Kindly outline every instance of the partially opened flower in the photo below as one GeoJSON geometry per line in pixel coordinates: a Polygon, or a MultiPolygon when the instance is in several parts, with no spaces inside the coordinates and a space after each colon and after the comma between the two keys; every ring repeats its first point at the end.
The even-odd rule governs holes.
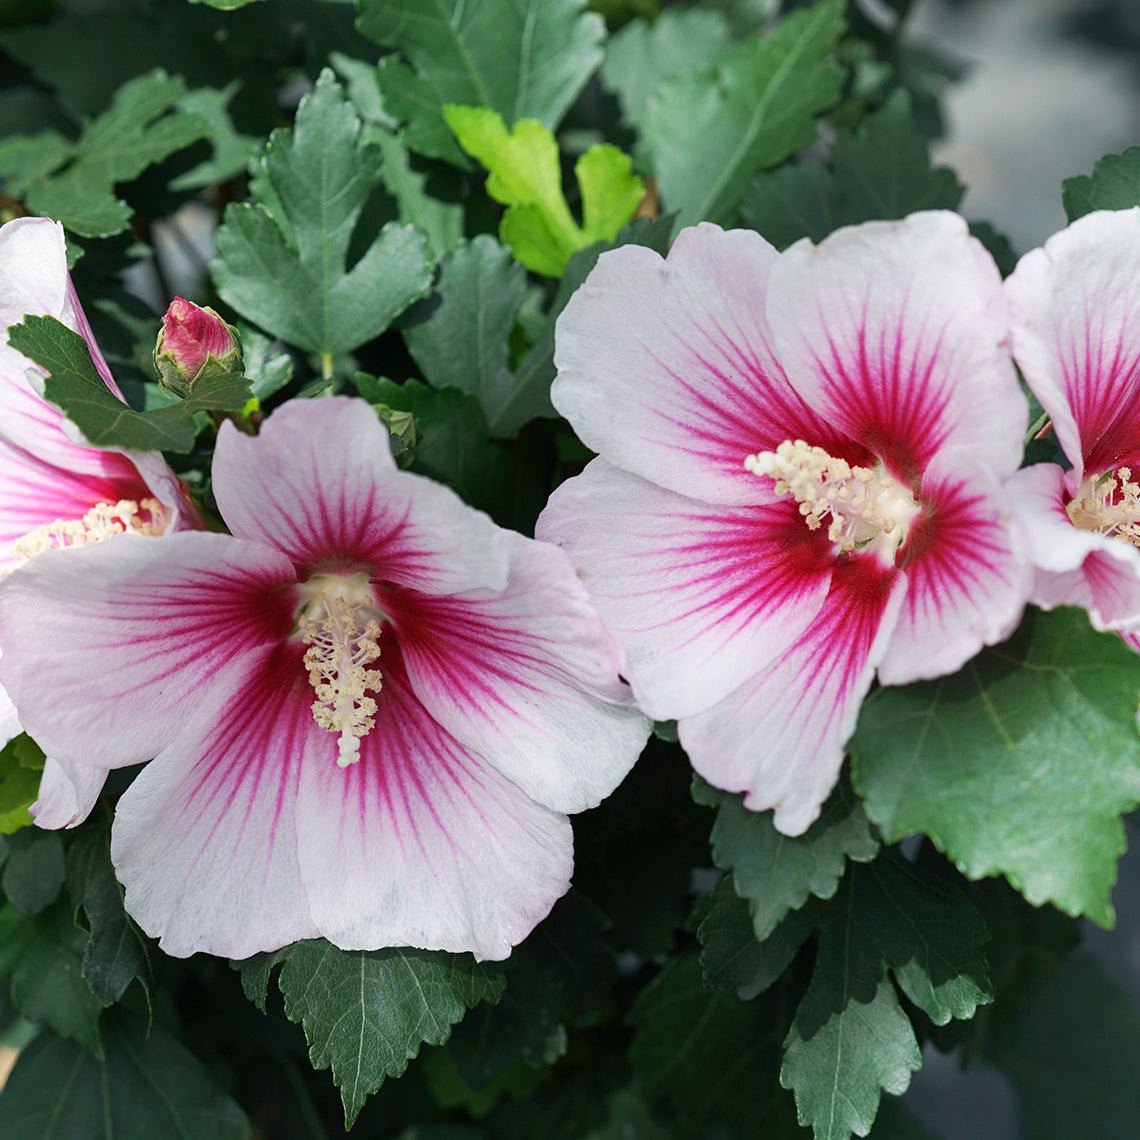
{"type": "Polygon", "coordinates": [[[504,957],[569,886],[573,839],[566,815],[599,803],[631,767],[649,731],[617,675],[619,655],[561,550],[500,529],[441,485],[395,468],[384,427],[363,401],[330,398],[287,403],[251,438],[223,423],[214,457],[212,486],[231,535],[183,532],[155,542],[129,535],[99,546],[41,555],[0,583],[0,672],[34,737],[52,753],[108,768],[150,760],[118,802],[110,846],[128,912],[173,955],[202,950],[235,958],[320,934],[345,949],[408,945],[504,957]]]}
{"type": "Polygon", "coordinates": [[[1057,464],[1038,464],[1019,472],[1013,483],[1019,516],[1030,539],[1030,556],[1037,569],[1031,600],[1046,608],[1067,603],[1085,607],[1095,628],[1124,631],[1129,643],[1140,649],[1140,639],[1128,632],[1140,625],[1140,288],[1136,267],[1140,256],[1140,208],[1089,213],[1022,258],[1007,282],[1014,354],[1026,380],[1050,418],[1058,441],[1073,466],[1067,471],[1057,464]]]}
{"type": "Polygon", "coordinates": [[[554,403],[599,457],[557,490],[540,519],[538,534],[567,549],[601,614],[626,651],[624,670],[640,706],[655,719],[677,719],[680,739],[698,773],[720,788],[745,792],[751,809],[775,808],[776,827],[795,835],[810,825],[836,779],[862,698],[875,675],[892,685],[949,672],[1012,629],[1022,608],[1027,575],[1010,542],[998,482],[1017,468],[1027,413],[1007,351],[1000,279],[994,264],[955,214],[930,213],[838,231],[817,247],[803,241],[780,255],[757,234],[703,225],[680,233],[667,260],[633,245],[604,254],[558,324],[554,403]]]}
{"type": "MultiPolygon", "coordinates": [[[[72,442],[60,412],[43,401],[28,379],[42,372],[8,343],[8,330],[27,315],[52,316],[85,338],[96,368],[112,392],[122,399],[93,336],[68,275],[63,227],[49,219],[25,218],[10,221],[0,228],[0,576],[47,548],[81,546],[129,530],[152,535],[199,524],[186,505],[176,478],[158,452],[141,453],[96,449],[72,442]]],[[[34,813],[41,827],[73,826],[88,814],[103,783],[105,773],[49,758],[34,813]]],[[[9,696],[0,688],[0,744],[20,732],[20,724],[9,696]]]]}

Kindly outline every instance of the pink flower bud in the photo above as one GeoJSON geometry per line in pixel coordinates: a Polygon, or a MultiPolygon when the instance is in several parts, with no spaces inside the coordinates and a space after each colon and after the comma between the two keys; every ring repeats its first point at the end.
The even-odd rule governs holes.
{"type": "Polygon", "coordinates": [[[154,353],[154,364],[163,385],[183,397],[187,395],[196,381],[206,376],[241,373],[243,362],[237,330],[223,320],[212,308],[199,306],[177,296],[164,314],[154,353]]]}

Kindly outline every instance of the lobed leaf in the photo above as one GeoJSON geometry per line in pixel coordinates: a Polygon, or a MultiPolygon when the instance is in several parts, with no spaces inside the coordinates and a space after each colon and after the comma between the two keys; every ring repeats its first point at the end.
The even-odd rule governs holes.
{"type": "Polygon", "coordinates": [[[1084,215],[1098,209],[1120,210],[1140,205],[1140,147],[1132,146],[1118,154],[1105,155],[1095,163],[1092,176],[1076,176],[1063,180],[1062,200],[1069,223],[1084,215]]]}
{"type": "Polygon", "coordinates": [[[1082,610],[1060,609],[1047,613],[1030,610],[1016,634],[1004,644],[986,649],[954,676],[899,688],[881,688],[865,703],[857,731],[848,748],[854,758],[854,780],[869,815],[890,843],[921,830],[971,879],[1002,873],[1034,906],[1049,901],[1068,914],[1086,916],[1107,927],[1114,920],[1109,895],[1125,840],[1119,815],[1140,803],[1140,743],[1136,723],[1137,694],[1140,690],[1140,660],[1115,635],[1093,632],[1082,610]]]}

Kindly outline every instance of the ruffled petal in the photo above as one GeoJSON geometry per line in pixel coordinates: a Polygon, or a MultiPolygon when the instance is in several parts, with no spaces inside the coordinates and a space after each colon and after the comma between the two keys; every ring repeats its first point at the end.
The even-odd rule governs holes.
{"type": "Polygon", "coordinates": [[[778,254],[761,236],[745,230],[726,232],[709,223],[681,231],[665,261],[648,248],[629,245],[603,254],[588,278],[567,304],[557,324],[555,362],[559,371],[551,390],[553,402],[586,444],[616,466],[679,493],[709,502],[740,505],[756,501],[755,481],[742,466],[745,456],[776,447],[783,439],[804,437],[825,445],[834,435],[793,392],[771,350],[771,333],[764,316],[768,277],[778,254]]]}
{"type": "Polygon", "coordinates": [[[529,933],[568,888],[572,866],[572,833],[567,818],[533,802],[513,783],[460,744],[433,720],[411,691],[396,646],[386,640],[382,657],[386,667],[375,727],[361,742],[361,760],[344,769],[336,767],[334,747],[314,764],[307,755],[301,774],[297,819],[301,866],[316,926],[326,938],[345,949],[401,945],[475,953],[480,958],[502,959],[529,933]]]}
{"type": "Polygon", "coordinates": [[[1008,351],[1005,309],[1000,277],[991,257],[969,233],[962,217],[946,211],[914,214],[902,221],[869,223],[836,231],[816,247],[805,240],[787,249],[773,268],[768,294],[768,313],[780,362],[802,398],[825,420],[871,449],[895,475],[917,489],[922,472],[941,449],[961,445],[1002,479],[1019,467],[1028,413],[1008,351]]]}
{"type": "Polygon", "coordinates": [[[1015,516],[1026,537],[1029,558],[1036,570],[1029,600],[1047,610],[1064,604],[1085,607],[1095,629],[1132,629],[1140,620],[1140,549],[1119,538],[1108,537],[1074,526],[1065,508],[1067,477],[1062,468],[1054,464],[1040,464],[1018,471],[1007,484],[1015,516]]]}
{"type": "Polygon", "coordinates": [[[828,597],[815,622],[790,650],[709,711],[678,721],[679,738],[696,771],[713,785],[732,792],[746,792],[745,806],[757,812],[775,807],[774,825],[785,835],[801,835],[817,817],[841,770],[845,743],[855,729],[861,703],[892,633],[906,586],[904,574],[884,569],[874,560],[857,556],[838,560],[828,597]]]}
{"type": "Polygon", "coordinates": [[[1125,464],[1140,463],[1140,283],[1135,272],[1140,253],[1140,209],[1092,212],[1048,239],[1044,247],[1025,254],[1005,285],[1010,300],[1013,351],[1027,381],[1052,420],[1059,442],[1077,471],[1078,483],[1085,473],[1097,475],[1125,464]]]}
{"type": "Polygon", "coordinates": [[[42,553],[0,581],[0,679],[27,729],[49,756],[105,767],[119,767],[150,759],[179,734],[181,723],[243,699],[243,678],[249,659],[291,632],[296,604],[293,566],[279,553],[224,535],[188,532],[159,539],[124,533],[98,545],[42,553]]]}
{"type": "Polygon", "coordinates": [[[177,736],[145,767],[117,803],[110,855],[125,891],[125,909],[166,953],[182,958],[198,951],[239,959],[319,934],[301,878],[297,831],[298,782],[302,766],[326,759],[312,754],[329,734],[317,728],[303,700],[307,687],[298,640],[291,644],[280,642],[243,661],[243,688],[224,704],[214,703],[207,714],[186,723],[176,716],[177,736]]]}
{"type": "Polygon", "coordinates": [[[501,589],[508,576],[508,556],[502,532],[487,516],[466,506],[453,491],[428,479],[398,470],[391,455],[388,432],[366,401],[351,398],[333,397],[288,402],[267,418],[256,437],[241,434],[230,424],[222,424],[213,461],[213,485],[220,511],[234,535],[270,546],[291,558],[303,577],[312,572],[368,569],[387,580],[433,594],[469,589],[501,589]]]}
{"type": "Polygon", "coordinates": [[[924,474],[921,492],[922,513],[914,520],[896,563],[905,572],[909,584],[896,627],[879,666],[879,679],[886,684],[902,684],[955,672],[982,647],[1007,638],[1019,620],[1031,585],[1031,570],[1011,528],[1006,500],[993,477],[983,470],[966,475],[968,456],[958,450],[938,454],[924,474]]]}
{"type": "Polygon", "coordinates": [[[785,497],[770,503],[770,481],[755,480],[757,506],[711,506],[668,491],[597,459],[555,491],[539,519],[536,534],[566,549],[599,612],[626,652],[625,672],[641,706],[655,719],[671,719],[708,709],[791,645],[817,614],[827,594],[835,553],[824,532],[807,529],[793,501],[785,497]]]}
{"type": "Polygon", "coordinates": [[[597,805],[629,771],[649,736],[650,724],[632,704],[629,688],[619,680],[620,651],[598,616],[565,554],[551,545],[510,534],[511,576],[503,591],[475,591],[448,598],[388,589],[379,601],[393,623],[414,692],[436,721],[462,745],[487,761],[534,800],[559,812],[574,813],[597,805]]]}
{"type": "Polygon", "coordinates": [[[108,769],[47,757],[45,761],[38,792],[38,797],[29,810],[39,827],[47,829],[73,828],[85,820],[95,805],[108,775],[108,769]]]}

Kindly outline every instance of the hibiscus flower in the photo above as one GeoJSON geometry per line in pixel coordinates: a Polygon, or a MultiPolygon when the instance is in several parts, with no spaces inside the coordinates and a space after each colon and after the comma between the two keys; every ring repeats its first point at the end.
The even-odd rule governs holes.
{"type": "Polygon", "coordinates": [[[862,699],[874,678],[892,685],[945,674],[1011,631],[1023,607],[1027,574],[1010,541],[999,484],[1020,462],[1027,412],[1008,353],[1000,277],[989,256],[953,213],[930,213],[840,230],[817,246],[802,241],[781,255],[757,234],[704,224],[680,233],[667,259],[632,245],[606,254],[562,314],[557,330],[554,404],[598,457],[554,493],[536,533],[564,547],[627,656],[622,668],[642,709],[657,719],[676,719],[681,742],[699,774],[721,789],[744,792],[752,810],[775,809],[775,826],[793,836],[808,828],[835,782],[862,699]]]}
{"type": "Polygon", "coordinates": [[[1130,632],[1140,624],[1140,290],[1135,274],[1140,251],[1140,208],[1087,214],[1022,258],[1006,284],[1011,314],[1013,352],[1026,380],[1050,418],[1057,440],[1073,467],[1044,462],[1022,470],[1011,484],[1036,571],[1031,600],[1040,606],[1077,605],[1086,608],[1096,629],[1122,631],[1133,648],[1140,648],[1140,636],[1130,632]]]}
{"type": "Polygon", "coordinates": [[[212,487],[231,534],[184,532],[156,542],[132,535],[74,551],[47,551],[0,583],[0,671],[30,732],[51,753],[108,768],[150,760],[117,803],[110,848],[128,912],[174,956],[202,950],[235,958],[319,935],[346,949],[406,945],[505,957],[567,889],[572,866],[570,814],[598,804],[630,769],[649,731],[616,673],[619,655],[562,551],[499,528],[440,484],[395,468],[384,427],[363,400],[327,398],[283,405],[252,438],[223,423],[214,456],[212,487]]]}
{"type": "MultiPolygon", "coordinates": [[[[0,501],[0,576],[47,548],[81,546],[129,530],[152,535],[198,525],[197,516],[186,505],[176,478],[158,452],[139,453],[96,449],[76,443],[69,436],[61,413],[43,401],[28,376],[42,378],[42,371],[8,344],[8,330],[27,315],[52,316],[85,338],[94,363],[111,392],[122,398],[90,329],[68,274],[63,227],[47,218],[21,218],[0,226],[0,501]]],[[[104,782],[106,772],[49,757],[33,812],[40,827],[74,826],[88,815],[104,782]]],[[[16,709],[7,693],[0,687],[0,744],[22,731],[16,709]]]]}

